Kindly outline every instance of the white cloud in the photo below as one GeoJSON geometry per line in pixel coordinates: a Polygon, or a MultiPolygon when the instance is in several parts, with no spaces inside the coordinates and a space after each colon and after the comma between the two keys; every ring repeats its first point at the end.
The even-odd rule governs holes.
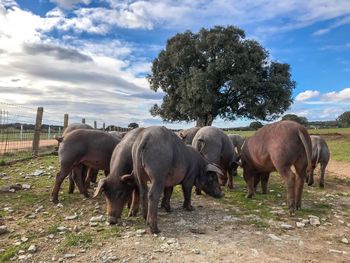
{"type": "Polygon", "coordinates": [[[313,34],[314,36],[318,36],[323,35],[328,33],[334,29],[339,27],[350,23],[350,16],[346,16],[333,23],[329,26],[325,28],[320,29],[314,32],[313,34]]]}
{"type": "Polygon", "coordinates": [[[298,101],[303,101],[308,100],[312,98],[318,97],[320,94],[320,92],[316,90],[307,90],[305,91],[300,93],[296,96],[295,100],[298,101]]]}
{"type": "Polygon", "coordinates": [[[338,92],[333,91],[325,94],[322,97],[323,100],[335,102],[350,102],[350,88],[346,88],[338,92]]]}

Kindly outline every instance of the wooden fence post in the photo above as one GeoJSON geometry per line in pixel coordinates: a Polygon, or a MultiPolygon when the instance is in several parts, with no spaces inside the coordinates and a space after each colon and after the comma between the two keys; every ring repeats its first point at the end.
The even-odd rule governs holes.
{"type": "Polygon", "coordinates": [[[94,121],[94,129],[97,129],[97,123],[98,122],[94,121]]]}
{"type": "Polygon", "coordinates": [[[105,131],[105,123],[103,123],[103,131],[105,131]]]}
{"type": "Polygon", "coordinates": [[[38,156],[39,145],[40,141],[40,135],[42,122],[43,112],[43,107],[38,107],[37,111],[36,120],[35,126],[34,135],[32,146],[32,153],[34,157],[38,156]]]}
{"type": "Polygon", "coordinates": [[[82,118],[82,123],[85,124],[85,118],[82,118]]]}
{"type": "Polygon", "coordinates": [[[64,132],[68,125],[69,116],[66,112],[66,114],[64,114],[64,119],[63,132],[64,132]]]}

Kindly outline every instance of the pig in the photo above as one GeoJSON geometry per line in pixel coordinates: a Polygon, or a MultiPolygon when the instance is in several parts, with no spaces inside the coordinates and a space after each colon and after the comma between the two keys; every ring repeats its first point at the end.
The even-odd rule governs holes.
{"type": "MultiPolygon", "coordinates": [[[[114,149],[120,140],[107,133],[97,130],[79,129],[69,133],[63,139],[59,148],[60,171],[57,175],[54,187],[52,191],[52,201],[57,204],[58,200],[58,195],[60,187],[64,179],[74,168],[81,167],[82,164],[95,169],[108,171],[111,157],[114,149]]],[[[87,189],[80,185],[81,190],[86,197],[89,197],[87,189]]]]}
{"type": "Polygon", "coordinates": [[[143,216],[150,227],[151,233],[159,233],[157,222],[158,202],[164,188],[170,188],[178,184],[182,185],[184,197],[183,209],[191,211],[194,209],[191,204],[191,192],[193,185],[195,185],[211,196],[220,199],[223,195],[219,185],[217,173],[222,174],[221,170],[203,158],[192,146],[184,144],[176,134],[164,127],[152,126],[144,130],[137,138],[132,148],[133,170],[132,176],[136,178],[139,187],[140,199],[142,206],[143,216]],[[147,181],[151,181],[151,187],[148,193],[147,181]]]}
{"type": "Polygon", "coordinates": [[[122,139],[126,134],[127,132],[110,131],[108,133],[117,138],[120,140],[122,140],[122,139]]]}
{"type": "MultiPolygon", "coordinates": [[[[267,185],[270,172],[274,171],[278,171],[287,185],[287,198],[289,211],[292,216],[296,209],[301,209],[301,204],[303,185],[305,179],[312,171],[311,159],[312,153],[311,139],[306,129],[301,125],[293,121],[280,121],[275,123],[267,125],[260,129],[251,137],[246,140],[243,146],[241,156],[241,161],[243,168],[243,176],[247,184],[248,188],[247,198],[251,198],[254,195],[256,186],[261,178],[262,183],[263,193],[267,193],[267,185]],[[292,164],[296,170],[296,176],[291,169],[292,164]]],[[[309,185],[313,183],[310,178],[309,185]]]]}
{"type": "MultiPolygon", "coordinates": [[[[192,146],[201,153],[204,158],[211,163],[213,163],[221,169],[224,174],[220,177],[221,185],[226,185],[228,180],[228,188],[233,190],[233,181],[232,176],[235,176],[239,162],[239,158],[233,150],[233,145],[229,138],[221,129],[211,126],[207,126],[200,129],[196,134],[193,139],[192,146]]],[[[195,193],[200,194],[198,188],[195,193]]]]}
{"type": "Polygon", "coordinates": [[[201,128],[202,127],[193,127],[189,129],[182,130],[179,132],[178,133],[179,137],[182,139],[185,144],[192,145],[192,143],[193,139],[196,134],[201,128]]]}
{"type": "Polygon", "coordinates": [[[107,178],[100,180],[94,194],[94,199],[103,192],[105,197],[107,210],[107,219],[110,224],[115,224],[121,216],[125,204],[130,200],[132,194],[132,202],[129,213],[129,216],[136,216],[138,208],[138,187],[136,184],[135,180],[130,180],[130,175],[133,169],[132,152],[132,147],[138,135],[143,132],[144,128],[136,128],[127,133],[121,141],[115,148],[112,155],[109,168],[110,172],[107,178]]]}
{"type": "Polygon", "coordinates": [[[245,139],[241,135],[237,134],[228,134],[228,136],[232,143],[234,149],[239,156],[241,153],[241,149],[244,143],[245,139]]]}
{"type": "MultiPolygon", "coordinates": [[[[311,135],[312,149],[312,170],[313,168],[311,175],[313,177],[314,170],[318,164],[319,162],[320,164],[320,176],[319,187],[323,188],[324,186],[324,180],[325,170],[328,164],[330,158],[330,154],[327,143],[326,142],[323,138],[319,136],[311,135]]],[[[313,178],[311,178],[311,181],[313,181],[313,178]]]]}
{"type": "MultiPolygon", "coordinates": [[[[75,167],[69,176],[69,188],[68,193],[71,193],[70,194],[74,192],[75,185],[76,183],[82,195],[85,191],[86,190],[81,190],[82,185],[86,185],[84,186],[88,188],[90,179],[89,177],[88,182],[84,181],[87,179],[88,169],[90,169],[83,165],[81,166],[83,167],[75,167]]],[[[62,141],[65,136],[71,132],[78,129],[93,129],[93,127],[87,124],[81,123],[72,123],[65,129],[61,137],[55,137],[58,142],[58,148],[62,141]]],[[[91,177],[91,181],[96,182],[98,171],[93,169],[90,173],[92,178],[91,177]]]]}

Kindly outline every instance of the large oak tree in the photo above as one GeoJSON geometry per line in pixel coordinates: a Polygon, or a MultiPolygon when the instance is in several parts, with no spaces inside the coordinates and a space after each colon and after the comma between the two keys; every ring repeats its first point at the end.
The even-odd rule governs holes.
{"type": "Polygon", "coordinates": [[[161,89],[165,94],[161,106],[155,104],[150,111],[153,116],[160,116],[166,121],[197,121],[197,126],[211,125],[213,120],[218,116],[226,120],[234,120],[239,117],[264,120],[273,120],[288,109],[292,102],[291,95],[296,83],[291,79],[290,66],[286,64],[270,61],[268,52],[256,41],[245,38],[244,31],[233,26],[217,26],[211,29],[201,29],[197,34],[190,31],[177,34],[168,40],[165,50],[162,50],[152,64],[152,71],[148,78],[151,88],[155,91],[161,89]]]}

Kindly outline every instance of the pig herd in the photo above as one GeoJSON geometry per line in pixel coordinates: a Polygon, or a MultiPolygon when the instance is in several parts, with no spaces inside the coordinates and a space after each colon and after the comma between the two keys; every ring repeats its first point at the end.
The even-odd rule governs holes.
{"type": "Polygon", "coordinates": [[[215,198],[220,198],[224,196],[220,186],[227,186],[231,191],[234,187],[233,180],[239,166],[243,167],[243,177],[247,184],[247,198],[251,198],[255,193],[257,186],[261,181],[262,193],[266,195],[269,176],[272,171],[277,171],[286,182],[288,207],[291,215],[301,208],[302,192],[305,180],[310,186],[313,182],[313,172],[317,164],[321,165],[320,187],[324,187],[324,174],[329,158],[329,151],[326,142],[319,136],[310,136],[304,127],[293,121],[282,121],[266,125],[249,138],[245,139],[239,135],[226,135],[221,129],[209,126],[192,128],[175,133],[165,127],[155,126],[144,128],[137,128],[125,133],[97,131],[85,124],[71,124],[65,131],[62,137],[56,139],[60,142],[58,152],[60,167],[52,193],[52,201],[57,204],[59,191],[63,180],[69,176],[70,182],[69,192],[73,193],[75,184],[84,196],[89,197],[88,189],[91,181],[95,181],[97,172],[102,169],[107,177],[100,180],[94,193],[94,198],[103,193],[106,201],[107,219],[110,224],[116,224],[125,206],[129,206],[129,216],[136,216],[140,207],[143,216],[152,233],[158,233],[157,216],[159,202],[167,212],[171,211],[170,199],[175,185],[181,185],[184,197],[183,208],[188,211],[194,210],[191,201],[192,188],[195,187],[196,194],[204,193],[215,198]],[[293,165],[295,169],[295,173],[290,169],[293,165]]]}

